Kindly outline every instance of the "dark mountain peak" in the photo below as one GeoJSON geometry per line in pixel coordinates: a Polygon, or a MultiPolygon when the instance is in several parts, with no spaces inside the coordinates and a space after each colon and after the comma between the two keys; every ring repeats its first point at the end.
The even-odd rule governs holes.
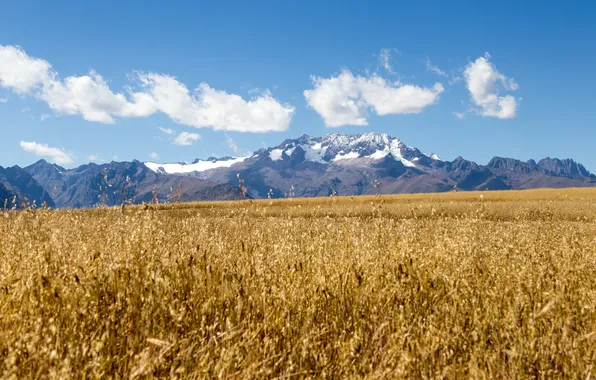
{"type": "Polygon", "coordinates": [[[478,169],[479,165],[460,156],[459,155],[456,159],[450,162],[446,162],[444,168],[447,172],[448,176],[455,179],[460,179],[464,176],[469,172],[478,169]]]}
{"type": "Polygon", "coordinates": [[[48,163],[45,159],[41,159],[24,169],[33,168],[50,168],[50,167],[55,169],[58,171],[62,172],[66,171],[66,169],[54,163],[48,163]]]}
{"type": "Polygon", "coordinates": [[[42,178],[45,180],[60,180],[62,176],[67,170],[55,164],[51,164],[44,160],[39,160],[33,164],[26,167],[23,169],[26,171],[32,176],[36,178],[42,178]]]}
{"type": "Polygon", "coordinates": [[[25,169],[27,170],[31,168],[47,168],[51,167],[59,170],[62,171],[67,170],[62,167],[54,163],[49,162],[44,159],[41,159],[24,168],[25,169]]]}
{"type": "Polygon", "coordinates": [[[295,139],[287,139],[283,142],[277,147],[284,147],[289,145],[306,144],[307,144],[313,140],[313,138],[306,134],[304,134],[299,137],[295,139]]]}
{"type": "Polygon", "coordinates": [[[543,165],[561,165],[562,163],[562,161],[560,159],[556,158],[552,158],[549,156],[547,156],[539,161],[538,164],[538,165],[542,166],[543,165]]]}
{"type": "Polygon", "coordinates": [[[489,162],[487,165],[489,167],[501,167],[505,165],[515,164],[521,161],[511,158],[502,157],[498,156],[494,156],[489,162]]]}
{"type": "Polygon", "coordinates": [[[546,157],[538,162],[538,166],[547,173],[552,175],[559,176],[563,176],[571,178],[585,177],[589,177],[590,173],[586,170],[584,166],[576,162],[572,159],[562,159],[546,157]]]}
{"type": "MultiPolygon", "coordinates": [[[[93,162],[89,162],[91,163],[81,165],[71,170],[74,172],[83,172],[89,169],[99,167],[101,166],[93,162]]],[[[108,164],[103,164],[106,165],[108,164]]]]}
{"type": "MultiPolygon", "coordinates": [[[[22,168],[17,165],[13,165],[15,166],[8,167],[4,169],[4,174],[12,177],[15,178],[19,177],[20,178],[27,178],[27,179],[31,178],[31,175],[27,169],[28,168],[22,168]]],[[[58,173],[58,171],[55,167],[50,164],[46,164],[48,165],[43,168],[50,171],[53,173],[58,173]]]]}
{"type": "Polygon", "coordinates": [[[453,167],[461,169],[466,169],[467,167],[474,166],[478,166],[477,164],[460,156],[457,156],[451,163],[453,167]]]}
{"type": "Polygon", "coordinates": [[[522,172],[528,173],[534,170],[537,170],[536,165],[532,165],[531,163],[511,158],[507,158],[495,156],[486,166],[492,169],[500,169],[509,171],[522,172]]]}

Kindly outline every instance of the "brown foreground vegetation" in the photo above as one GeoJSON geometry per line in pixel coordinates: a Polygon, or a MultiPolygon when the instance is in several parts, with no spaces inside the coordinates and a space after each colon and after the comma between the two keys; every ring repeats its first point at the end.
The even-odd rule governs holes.
{"type": "Polygon", "coordinates": [[[139,377],[204,378],[587,378],[596,374],[596,189],[567,189],[501,192],[467,193],[165,205],[143,208],[81,210],[0,212],[0,375],[4,378],[133,378],[139,377]]]}

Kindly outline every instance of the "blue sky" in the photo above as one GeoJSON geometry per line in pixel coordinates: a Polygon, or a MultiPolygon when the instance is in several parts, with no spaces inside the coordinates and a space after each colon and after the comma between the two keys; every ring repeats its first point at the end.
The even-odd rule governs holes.
{"type": "Polygon", "coordinates": [[[483,164],[496,155],[515,158],[572,157],[596,172],[596,158],[593,147],[596,141],[595,68],[596,7],[586,2],[543,2],[540,6],[527,2],[428,2],[412,4],[349,2],[215,2],[167,4],[154,2],[42,2],[4,1],[0,25],[0,90],[1,166],[28,165],[43,156],[69,167],[93,161],[130,160],[185,161],[212,156],[238,155],[305,134],[386,132],[425,152],[435,152],[448,161],[459,155],[483,164]]]}

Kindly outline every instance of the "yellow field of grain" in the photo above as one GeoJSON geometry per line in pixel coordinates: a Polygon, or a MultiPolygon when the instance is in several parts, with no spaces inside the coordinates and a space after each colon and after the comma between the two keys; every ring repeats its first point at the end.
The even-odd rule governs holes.
{"type": "Polygon", "coordinates": [[[596,376],[596,189],[562,189],[525,191],[248,201],[182,204],[120,209],[70,210],[32,210],[0,213],[0,376],[7,378],[301,378],[585,378],[596,376]]]}

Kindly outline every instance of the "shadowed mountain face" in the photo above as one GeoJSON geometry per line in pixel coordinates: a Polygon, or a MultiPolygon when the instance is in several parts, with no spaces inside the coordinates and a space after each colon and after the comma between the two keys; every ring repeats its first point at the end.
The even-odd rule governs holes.
{"type": "Polygon", "coordinates": [[[9,192],[3,184],[0,184],[0,207],[4,207],[5,201],[11,202],[10,201],[10,200],[13,196],[11,192],[9,192]]]}
{"type": "Polygon", "coordinates": [[[568,176],[572,178],[578,178],[587,177],[591,174],[585,169],[583,165],[577,163],[571,159],[567,159],[561,160],[554,158],[547,157],[547,158],[540,160],[537,165],[542,169],[545,173],[557,176],[568,176]]]}
{"type": "Polygon", "coordinates": [[[16,195],[17,205],[26,204],[32,204],[35,202],[35,206],[41,206],[45,203],[48,207],[54,207],[54,203],[50,196],[28,172],[17,166],[6,168],[0,167],[0,208],[4,206],[6,199],[11,204],[16,195]]]}
{"type": "Polygon", "coordinates": [[[460,157],[452,161],[444,161],[434,154],[424,154],[419,149],[407,146],[400,140],[384,134],[366,133],[357,135],[332,134],[324,137],[312,137],[304,135],[296,139],[290,139],[277,146],[260,150],[248,157],[196,160],[191,165],[146,163],[154,172],[208,179],[218,183],[237,183],[238,173],[243,178],[251,196],[257,198],[265,198],[271,189],[273,197],[294,196],[326,196],[332,194],[349,195],[385,193],[443,192],[457,188],[463,190],[498,190],[546,187],[583,187],[596,185],[596,178],[581,165],[570,159],[563,160],[547,158],[536,163],[532,160],[525,162],[509,158],[494,157],[485,167],[460,157]]]}
{"type": "Polygon", "coordinates": [[[237,187],[227,184],[218,184],[195,177],[185,177],[159,174],[152,171],[139,161],[125,162],[114,162],[102,165],[91,164],[83,165],[74,169],[68,170],[41,160],[32,165],[25,168],[52,197],[57,207],[68,207],[72,208],[91,207],[102,204],[110,206],[122,203],[123,198],[134,203],[151,202],[155,192],[160,202],[171,201],[172,197],[182,201],[205,200],[226,200],[237,199],[241,198],[241,193],[237,187]]]}

